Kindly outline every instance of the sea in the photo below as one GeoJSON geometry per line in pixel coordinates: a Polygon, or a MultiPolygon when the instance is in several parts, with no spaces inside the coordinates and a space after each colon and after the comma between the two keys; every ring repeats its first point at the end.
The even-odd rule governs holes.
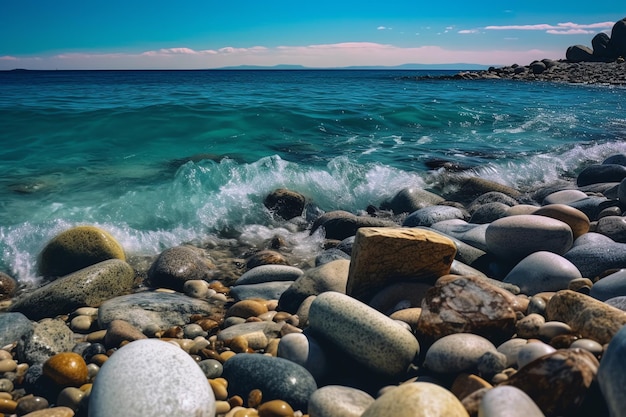
{"type": "Polygon", "coordinates": [[[0,269],[25,285],[40,282],[36,259],[47,241],[62,231],[77,225],[94,225],[109,231],[123,246],[129,256],[150,257],[169,247],[187,243],[203,247],[260,248],[275,235],[283,239],[308,263],[324,237],[309,233],[306,225],[316,214],[334,209],[360,213],[369,205],[378,206],[406,186],[440,191],[449,175],[474,175],[522,189],[574,177],[588,164],[599,163],[612,154],[626,153],[626,88],[613,86],[495,80],[462,80],[438,78],[456,71],[381,70],[206,70],[194,71],[0,71],[0,269]],[[286,222],[274,216],[262,205],[266,195],[279,187],[303,193],[311,203],[303,222],[286,222]],[[440,166],[446,160],[465,170],[453,173],[440,166]]]}

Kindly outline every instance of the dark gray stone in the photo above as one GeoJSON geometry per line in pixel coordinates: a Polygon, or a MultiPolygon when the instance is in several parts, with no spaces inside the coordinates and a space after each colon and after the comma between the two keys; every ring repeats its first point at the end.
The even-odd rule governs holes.
{"type": "Polygon", "coordinates": [[[585,169],[578,174],[577,179],[577,183],[578,187],[593,184],[600,183],[619,182],[626,178],[626,166],[615,164],[595,164],[585,168],[585,169]]]}
{"type": "Polygon", "coordinates": [[[610,37],[604,32],[600,32],[592,38],[593,55],[599,59],[604,59],[612,57],[613,54],[611,52],[609,46],[610,41],[610,37]]]}
{"type": "Polygon", "coordinates": [[[599,219],[596,226],[595,231],[596,232],[604,235],[619,243],[626,243],[626,217],[620,216],[607,216],[599,219]]]}
{"type": "Polygon", "coordinates": [[[579,270],[583,277],[591,279],[602,274],[605,271],[612,269],[620,269],[626,267],[626,244],[611,241],[600,244],[595,243],[587,244],[577,244],[562,256],[573,263],[579,270]]]}
{"type": "Polygon", "coordinates": [[[319,228],[324,228],[326,239],[333,239],[342,240],[355,235],[358,228],[363,227],[394,227],[398,225],[392,221],[380,218],[364,216],[357,216],[348,212],[342,211],[332,211],[320,216],[314,223],[311,229],[312,234],[319,228]]]}
{"type": "Polygon", "coordinates": [[[286,220],[289,220],[302,215],[306,202],[306,198],[301,194],[292,190],[282,189],[276,189],[267,196],[264,201],[265,207],[277,216],[286,220]]]}
{"type": "Polygon", "coordinates": [[[34,324],[33,332],[27,337],[22,338],[18,343],[17,350],[17,355],[20,362],[26,362],[30,364],[38,363],[42,363],[52,356],[58,353],[71,351],[74,346],[74,334],[62,319],[44,319],[39,322],[34,324]]]}
{"type": "Polygon", "coordinates": [[[237,301],[255,298],[260,298],[268,300],[277,300],[289,288],[290,288],[294,281],[275,281],[271,282],[266,282],[254,284],[232,286],[229,295],[237,301]]]}
{"type": "Polygon", "coordinates": [[[602,163],[603,164],[616,164],[626,166],[626,154],[615,154],[606,158],[602,163]]]}
{"type": "Polygon", "coordinates": [[[264,402],[276,399],[281,399],[291,405],[294,410],[300,410],[305,414],[308,410],[308,402],[311,395],[318,387],[311,373],[301,366],[286,359],[258,354],[237,354],[224,363],[222,377],[228,381],[228,392],[230,396],[237,395],[247,399],[250,392],[254,389],[262,390],[264,402]]]}
{"type": "Polygon", "coordinates": [[[569,47],[566,51],[566,59],[571,62],[577,63],[578,62],[582,62],[593,61],[593,52],[590,48],[583,45],[574,45],[569,47]]]}
{"type": "Polygon", "coordinates": [[[404,188],[397,193],[391,200],[382,204],[380,209],[390,210],[397,214],[404,213],[411,213],[425,207],[438,204],[444,201],[443,198],[431,192],[422,189],[414,188],[404,188]]]}
{"type": "Polygon", "coordinates": [[[151,266],[148,272],[148,277],[150,284],[154,287],[160,287],[173,289],[182,293],[184,284],[187,280],[202,280],[209,277],[210,263],[201,256],[199,249],[186,246],[178,246],[164,250],[157,258],[151,266]]]}
{"type": "Polygon", "coordinates": [[[597,375],[597,379],[604,398],[612,416],[621,416],[626,408],[626,397],[622,388],[626,385],[626,361],[623,360],[626,355],[626,326],[621,328],[615,335],[610,342],[601,360],[597,375]]]}
{"type": "Polygon", "coordinates": [[[609,299],[621,296],[626,296],[626,269],[622,269],[614,273],[606,276],[597,281],[592,287],[589,295],[601,301],[605,301],[609,299]]]}
{"type": "Polygon", "coordinates": [[[482,205],[475,210],[470,218],[469,223],[478,224],[485,224],[490,223],[500,218],[505,217],[510,206],[499,202],[490,202],[482,205]]]}
{"type": "Polygon", "coordinates": [[[332,248],[324,251],[317,255],[315,261],[315,266],[320,266],[327,263],[331,262],[335,260],[343,259],[348,260],[350,259],[350,255],[349,255],[343,251],[336,248],[332,248]]]}
{"type": "Polygon", "coordinates": [[[566,204],[569,206],[575,208],[581,211],[592,221],[597,220],[599,214],[602,210],[606,208],[606,204],[610,203],[608,199],[604,197],[590,197],[572,202],[566,204]]]}
{"type": "Polygon", "coordinates": [[[609,299],[605,301],[605,305],[606,304],[619,309],[623,311],[626,311],[626,296],[617,296],[619,297],[614,297],[609,299]]]}
{"type": "Polygon", "coordinates": [[[611,34],[609,45],[611,52],[615,58],[620,57],[626,58],[626,18],[616,22],[612,29],[611,34]]]}

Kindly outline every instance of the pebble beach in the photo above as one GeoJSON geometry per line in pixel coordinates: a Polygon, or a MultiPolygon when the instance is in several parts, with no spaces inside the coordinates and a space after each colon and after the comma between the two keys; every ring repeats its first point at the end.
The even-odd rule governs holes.
{"type": "Polygon", "coordinates": [[[2,309],[0,320],[0,412],[6,416],[260,416],[363,417],[400,416],[623,416],[626,332],[626,155],[618,154],[583,169],[575,179],[564,179],[532,189],[517,189],[463,172],[449,177],[458,183],[444,194],[435,189],[405,188],[379,207],[369,206],[357,213],[338,210],[306,216],[312,205],[298,190],[278,189],[266,197],[263,205],[287,227],[323,235],[313,264],[302,264],[287,243],[276,236],[254,251],[241,252],[241,247],[203,247],[184,245],[169,248],[152,258],[131,257],[109,231],[88,225],[67,229],[48,242],[39,256],[39,271],[49,279],[38,288],[18,288],[10,275],[1,275],[2,309]]]}

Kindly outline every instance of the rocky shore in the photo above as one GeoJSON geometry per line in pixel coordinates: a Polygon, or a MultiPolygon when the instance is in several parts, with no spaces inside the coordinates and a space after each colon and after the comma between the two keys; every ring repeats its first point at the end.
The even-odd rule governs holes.
{"type": "Polygon", "coordinates": [[[577,177],[533,189],[518,189],[472,176],[471,172],[451,173],[452,191],[405,188],[379,207],[370,206],[358,213],[340,211],[322,212],[297,191],[280,189],[268,196],[264,205],[289,228],[324,235],[323,244],[316,250],[314,264],[306,264],[277,236],[251,251],[242,244],[172,247],[153,258],[133,257],[106,231],[90,225],[68,229],[47,243],[39,258],[39,269],[47,281],[37,288],[18,288],[14,278],[0,273],[1,306],[0,321],[0,415],[33,417],[184,416],[272,417],[277,416],[347,417],[420,416],[620,416],[626,408],[623,392],[626,376],[626,236],[626,155],[615,155],[578,173],[577,177]]]}
{"type": "Polygon", "coordinates": [[[525,66],[516,64],[504,67],[491,67],[487,70],[461,72],[452,76],[440,77],[444,79],[500,79],[534,81],[567,82],[567,83],[586,84],[626,85],[626,18],[616,22],[612,29],[610,36],[605,33],[598,33],[591,41],[592,48],[584,45],[573,45],[567,48],[565,60],[544,59],[535,61],[525,66]]]}

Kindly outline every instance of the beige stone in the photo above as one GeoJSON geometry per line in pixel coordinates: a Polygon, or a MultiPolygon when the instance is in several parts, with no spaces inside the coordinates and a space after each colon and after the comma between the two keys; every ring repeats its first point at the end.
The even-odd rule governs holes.
{"type": "Polygon", "coordinates": [[[626,312],[606,304],[587,295],[569,290],[563,290],[556,293],[549,301],[546,308],[546,319],[553,321],[560,321],[568,324],[574,332],[579,333],[582,337],[591,339],[603,344],[609,343],[612,338],[622,326],[626,324],[626,312]]]}
{"type": "Polygon", "coordinates": [[[449,273],[451,264],[456,253],[456,248],[452,240],[436,233],[421,229],[413,228],[360,228],[357,232],[353,248],[346,290],[347,294],[362,301],[368,300],[380,289],[392,283],[403,281],[417,281],[434,280],[449,273]]]}
{"type": "Polygon", "coordinates": [[[542,207],[533,213],[534,214],[553,218],[561,221],[569,225],[572,230],[574,240],[583,234],[587,233],[589,231],[590,223],[588,216],[581,211],[573,207],[563,204],[550,204],[542,207]]]}
{"type": "Polygon", "coordinates": [[[21,417],[72,417],[76,414],[71,408],[65,407],[52,407],[54,408],[49,408],[35,411],[24,415],[21,417]]]}

